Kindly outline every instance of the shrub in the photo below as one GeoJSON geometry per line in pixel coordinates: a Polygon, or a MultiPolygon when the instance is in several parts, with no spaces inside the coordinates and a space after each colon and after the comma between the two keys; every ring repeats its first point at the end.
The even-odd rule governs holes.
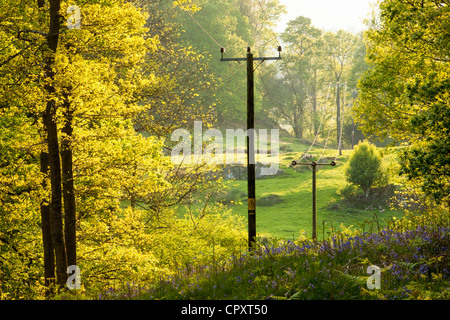
{"type": "Polygon", "coordinates": [[[381,157],[377,151],[375,146],[367,141],[363,141],[358,144],[350,157],[348,164],[345,171],[346,179],[350,183],[360,187],[364,193],[366,197],[368,197],[372,188],[376,186],[383,186],[387,184],[387,175],[385,174],[381,164],[381,157]]]}
{"type": "Polygon", "coordinates": [[[353,199],[361,192],[356,185],[352,184],[348,184],[342,187],[337,190],[337,194],[345,199],[353,199]]]}

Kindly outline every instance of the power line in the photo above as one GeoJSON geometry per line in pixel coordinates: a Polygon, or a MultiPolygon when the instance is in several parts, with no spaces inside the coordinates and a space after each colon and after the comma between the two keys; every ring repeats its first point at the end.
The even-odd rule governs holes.
{"type": "MultiPolygon", "coordinates": [[[[324,147],[320,156],[317,162],[319,162],[321,160],[324,153],[326,149],[329,139],[331,131],[332,124],[331,120],[330,123],[327,138],[325,142],[324,147]]],[[[325,104],[325,108],[327,112],[327,107],[329,96],[331,85],[331,83],[328,88],[327,97],[325,104]]],[[[326,111],[326,115],[328,114],[326,111]]]]}
{"type": "MultiPolygon", "coordinates": [[[[318,160],[318,162],[322,159],[322,155],[323,156],[327,146],[330,136],[332,126],[332,122],[330,120],[330,122],[327,138],[324,145],[322,152],[318,160]]],[[[336,159],[335,160],[336,162],[336,159]]]]}
{"type": "Polygon", "coordinates": [[[345,111],[344,113],[345,105],[345,97],[347,86],[346,82],[345,85],[344,93],[343,97],[344,101],[342,111],[341,118],[342,118],[341,122],[339,139],[337,149],[337,154],[335,158],[334,162],[336,162],[340,152],[342,143],[342,137],[343,131],[344,119],[345,111]]]}
{"type": "MultiPolygon", "coordinates": [[[[223,47],[202,25],[189,11],[183,9],[190,17],[203,31],[203,32],[221,48],[223,47]]],[[[297,103],[301,102],[300,101],[297,91],[294,86],[290,70],[287,63],[283,61],[285,66],[286,71],[297,103]]],[[[312,149],[316,142],[318,138],[323,121],[326,116],[326,112],[323,117],[319,126],[319,129],[316,134],[308,150],[299,161],[303,160],[306,156],[312,149]]],[[[268,16],[260,0],[257,1],[265,18],[265,20],[268,24],[268,16]]],[[[270,100],[274,103],[261,76],[259,77],[263,84],[264,88],[270,100]]],[[[270,29],[272,33],[273,37],[276,42],[279,47],[280,43],[277,36],[273,30],[274,29],[270,29]]],[[[339,146],[341,145],[342,133],[342,125],[341,127],[338,150],[339,152],[339,146]]],[[[224,6],[219,2],[220,6],[225,10],[224,6]]],[[[328,133],[327,141],[325,145],[326,146],[328,142],[329,135],[328,133]]],[[[319,159],[319,161],[324,153],[324,149],[319,159]]],[[[326,104],[327,104],[329,93],[327,93],[327,97],[326,104]]],[[[176,1],[181,7],[181,3],[177,0],[176,1]]],[[[226,10],[226,14],[229,16],[228,10],[226,10]]],[[[338,156],[334,159],[336,160],[338,156]]],[[[343,124],[343,118],[342,121],[343,124]]]]}
{"type": "MultiPolygon", "coordinates": [[[[301,102],[300,101],[292,79],[291,73],[287,62],[288,59],[283,59],[283,61],[288,78],[294,93],[297,103],[301,102]]],[[[318,130],[314,139],[309,149],[299,161],[303,160],[309,152],[310,152],[318,137],[318,134],[320,130],[318,130]]],[[[266,22],[268,22],[268,16],[260,0],[258,0],[259,5],[262,11],[265,18],[266,22]]],[[[276,34],[273,29],[270,29],[271,33],[277,44],[277,45],[281,45],[280,44],[278,40],[278,36],[276,34]]],[[[330,136],[331,125],[330,123],[330,128],[325,146],[326,147],[328,140],[330,136]]],[[[329,92],[330,86],[328,89],[326,104],[327,103],[329,94],[329,92]]],[[[319,159],[320,160],[323,154],[324,154],[325,148],[324,149],[319,159]]],[[[342,125],[341,127],[341,136],[342,134],[342,125]]],[[[337,158],[338,157],[336,157],[335,162],[337,158]]],[[[322,120],[323,121],[324,117],[322,120]]],[[[339,150],[339,145],[338,148],[339,150]]],[[[319,128],[320,129],[320,125],[319,128]]]]}
{"type": "MultiPolygon", "coordinates": [[[[297,92],[293,84],[293,82],[290,71],[289,70],[287,62],[283,59],[283,62],[288,75],[289,81],[292,87],[294,94],[296,98],[297,103],[300,103],[300,98],[299,100],[297,92]]],[[[269,21],[268,16],[260,0],[258,0],[259,5],[262,11],[265,18],[265,20],[268,24],[269,21]]],[[[271,32],[276,42],[277,46],[280,46],[280,42],[278,41],[278,37],[275,33],[273,29],[270,29],[271,32]]]]}
{"type": "MultiPolygon", "coordinates": [[[[258,1],[259,5],[264,15],[266,22],[268,23],[269,21],[268,17],[264,8],[262,5],[261,1],[259,0],[258,1]]],[[[273,30],[274,29],[270,29],[276,41],[278,46],[280,46],[280,42],[279,44],[278,40],[277,36],[273,30]]]]}
{"type": "MultiPolygon", "coordinates": [[[[312,149],[316,142],[320,133],[320,129],[322,126],[323,122],[328,114],[329,113],[325,112],[322,118],[317,131],[315,137],[308,150],[303,155],[299,160],[296,160],[296,162],[300,162],[301,161],[307,156],[312,149]]],[[[325,103],[325,111],[328,111],[327,110],[327,105],[329,97],[331,85],[329,85],[327,92],[327,97],[325,103]]],[[[325,148],[323,149],[322,153],[317,161],[318,162],[319,162],[324,152],[325,148]]],[[[330,135],[330,129],[329,131],[327,141],[330,135]]],[[[325,147],[326,147],[327,142],[326,142],[325,147]]]]}
{"type": "MultiPolygon", "coordinates": [[[[312,149],[312,148],[317,140],[318,136],[320,132],[320,129],[325,118],[327,114],[324,114],[322,118],[317,131],[315,137],[308,150],[303,156],[302,158],[297,161],[299,161],[303,160],[306,156],[312,149]]],[[[259,73],[258,75],[263,85],[264,89],[268,96],[270,101],[273,105],[276,105],[273,100],[261,75],[259,73]]],[[[329,92],[327,95],[327,99],[328,101],[328,96],[329,92]]]]}
{"type": "MultiPolygon", "coordinates": [[[[218,48],[222,48],[223,46],[215,40],[215,38],[210,35],[210,34],[198,21],[189,11],[185,10],[182,11],[186,12],[193,20],[209,37],[210,38],[220,47],[218,48]]],[[[182,4],[177,0],[175,1],[182,6],[182,4]]]]}
{"type": "MultiPolygon", "coordinates": [[[[309,166],[312,170],[312,239],[315,240],[317,239],[317,198],[316,194],[317,190],[317,167],[322,166],[329,165],[335,167],[337,162],[333,161],[329,163],[319,163],[320,160],[323,154],[330,135],[331,127],[331,121],[330,123],[330,128],[325,146],[320,157],[319,156],[319,160],[308,163],[299,163],[303,158],[297,161],[292,161],[292,166],[301,165],[305,165],[309,166]]],[[[325,109],[326,108],[328,101],[331,83],[328,88],[327,97],[325,104],[325,109]]],[[[326,111],[322,119],[322,120],[326,118],[327,113],[326,111]]],[[[320,131],[320,125],[319,129],[316,135],[316,139],[320,131]]]]}

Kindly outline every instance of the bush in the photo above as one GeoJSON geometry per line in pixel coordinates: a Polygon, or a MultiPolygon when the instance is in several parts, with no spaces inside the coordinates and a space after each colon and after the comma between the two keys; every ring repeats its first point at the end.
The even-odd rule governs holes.
{"type": "Polygon", "coordinates": [[[346,178],[349,183],[359,186],[367,198],[370,194],[371,190],[374,186],[380,187],[386,185],[388,181],[387,176],[384,172],[381,163],[381,157],[377,151],[375,146],[367,141],[363,141],[358,144],[350,158],[345,171],[346,178]]]}
{"type": "Polygon", "coordinates": [[[345,199],[355,199],[361,192],[356,185],[352,184],[348,184],[338,189],[337,192],[338,195],[345,199]]]}

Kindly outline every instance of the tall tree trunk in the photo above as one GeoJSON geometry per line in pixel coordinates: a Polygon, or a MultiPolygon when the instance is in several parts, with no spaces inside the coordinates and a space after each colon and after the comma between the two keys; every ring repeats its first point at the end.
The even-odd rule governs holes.
{"type": "Polygon", "coordinates": [[[313,116],[313,125],[314,135],[315,137],[318,133],[319,127],[319,123],[317,115],[317,70],[314,70],[313,80],[312,91],[312,96],[313,116]]]}
{"type": "MultiPolygon", "coordinates": [[[[50,207],[47,199],[43,199],[40,206],[41,216],[41,224],[43,240],[44,254],[44,281],[46,288],[45,294],[47,298],[53,294],[52,287],[54,285],[55,277],[55,265],[51,229],[51,222],[50,207]]],[[[40,155],[40,170],[44,177],[42,184],[44,191],[47,187],[48,175],[49,168],[48,153],[43,151],[42,151],[40,155]]]]}
{"type": "MultiPolygon", "coordinates": [[[[51,214],[49,200],[46,198],[41,201],[40,209],[41,215],[41,225],[43,241],[44,257],[44,282],[46,289],[45,294],[46,298],[50,297],[53,293],[53,287],[55,283],[55,262],[51,228],[51,214]]],[[[47,151],[42,151],[40,155],[40,171],[43,175],[42,187],[45,191],[48,185],[49,175],[49,156],[47,151]]],[[[44,8],[45,0],[37,0],[37,5],[39,9],[44,8]]],[[[43,143],[48,144],[46,136],[46,130],[43,133],[43,143]]],[[[44,24],[44,20],[40,20],[40,23],[44,24]]]]}
{"type": "Polygon", "coordinates": [[[62,183],[64,204],[65,222],[65,240],[67,255],[67,265],[76,265],[76,211],[75,194],[73,178],[73,160],[71,140],[73,132],[72,122],[73,116],[73,112],[70,108],[70,104],[65,96],[64,109],[65,107],[65,124],[62,130],[63,135],[61,143],[61,154],[62,176],[62,183]]]}
{"type": "Polygon", "coordinates": [[[299,64],[299,76],[300,74],[299,83],[299,95],[297,103],[298,111],[296,121],[297,130],[296,134],[299,139],[303,138],[303,127],[304,119],[305,97],[305,91],[303,78],[302,69],[303,69],[302,64],[302,59],[300,59],[299,64]]]}
{"type": "Polygon", "coordinates": [[[62,212],[62,201],[61,178],[61,167],[59,153],[57,126],[54,118],[55,100],[47,101],[47,110],[46,108],[44,119],[48,137],[49,162],[50,168],[51,196],[50,215],[52,240],[55,253],[57,281],[58,285],[62,288],[65,284],[67,279],[67,260],[63,233],[62,212]]]}
{"type": "Polygon", "coordinates": [[[337,143],[338,147],[339,155],[342,155],[341,146],[341,123],[340,104],[340,88],[339,79],[337,82],[336,105],[337,105],[337,143]]]}
{"type": "Polygon", "coordinates": [[[50,25],[47,38],[47,43],[49,50],[44,67],[46,79],[45,89],[48,94],[48,99],[44,116],[44,124],[47,135],[48,148],[50,172],[51,192],[51,203],[50,207],[51,225],[52,240],[55,253],[57,283],[61,289],[66,285],[67,277],[67,261],[63,230],[62,215],[61,165],[60,160],[57,123],[56,122],[56,113],[57,107],[56,102],[53,96],[55,93],[53,68],[55,60],[55,54],[58,46],[60,26],[60,0],[49,0],[50,10],[50,25]]]}
{"type": "Polygon", "coordinates": [[[299,139],[303,138],[302,137],[302,126],[299,113],[299,112],[298,108],[297,110],[294,110],[293,114],[292,125],[294,132],[294,136],[299,139]]]}

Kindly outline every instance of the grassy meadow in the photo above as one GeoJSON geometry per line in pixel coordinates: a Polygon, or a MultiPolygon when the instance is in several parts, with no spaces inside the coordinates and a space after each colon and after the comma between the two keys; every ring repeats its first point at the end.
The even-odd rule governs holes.
{"type": "MultiPolygon", "coordinates": [[[[338,151],[331,149],[324,149],[320,146],[313,147],[310,151],[311,144],[301,143],[292,138],[280,138],[280,168],[283,173],[276,176],[270,176],[256,181],[256,212],[257,234],[260,238],[297,239],[302,231],[302,235],[310,238],[312,227],[312,169],[308,166],[290,166],[292,160],[300,159],[302,155],[309,150],[309,154],[315,156],[310,160],[316,160],[323,153],[321,162],[325,163],[335,159],[338,151]]],[[[339,204],[337,191],[347,185],[344,169],[352,150],[343,150],[342,155],[337,157],[337,166],[319,166],[317,172],[317,235],[320,240],[333,228],[337,228],[342,224],[347,227],[352,226],[366,229],[385,226],[387,221],[394,217],[400,217],[403,213],[392,209],[384,203],[374,205],[368,201],[366,205],[362,203],[356,206],[339,204]]],[[[247,217],[247,180],[242,180],[228,182],[230,188],[225,198],[234,213],[247,217]]],[[[395,160],[393,153],[383,156],[384,167],[391,167],[395,160]]]]}

